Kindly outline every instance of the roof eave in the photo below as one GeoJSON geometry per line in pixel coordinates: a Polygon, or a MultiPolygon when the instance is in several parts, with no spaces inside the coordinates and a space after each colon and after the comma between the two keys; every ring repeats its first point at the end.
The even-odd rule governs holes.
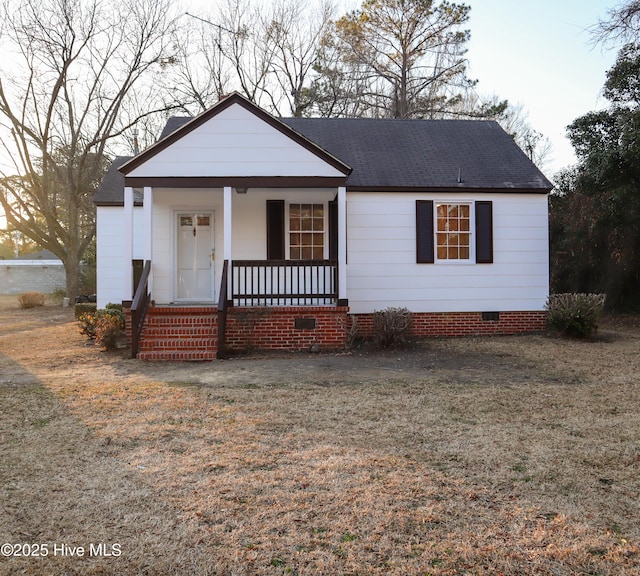
{"type": "Polygon", "coordinates": [[[486,194],[493,193],[541,194],[549,194],[554,187],[537,188],[539,187],[482,187],[460,186],[440,186],[436,187],[420,186],[379,186],[351,185],[347,184],[347,192],[402,193],[478,193],[486,194]]]}

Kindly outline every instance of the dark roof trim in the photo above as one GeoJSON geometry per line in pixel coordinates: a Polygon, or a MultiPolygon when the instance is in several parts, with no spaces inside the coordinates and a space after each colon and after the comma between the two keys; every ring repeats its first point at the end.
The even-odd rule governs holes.
{"type": "Polygon", "coordinates": [[[468,186],[452,187],[396,187],[386,186],[382,187],[368,186],[351,186],[347,185],[347,192],[358,192],[381,193],[389,192],[394,193],[422,193],[426,194],[443,193],[453,193],[462,194],[467,193],[472,194],[481,193],[486,194],[490,193],[503,194],[507,193],[528,194],[548,194],[552,188],[520,188],[516,187],[510,188],[476,188],[468,186]]]}
{"type": "Polygon", "coordinates": [[[238,104],[318,157],[347,176],[352,168],[295,130],[260,108],[238,93],[234,92],[206,111],[195,117],[166,137],[148,148],[123,165],[118,169],[125,175],[141,165],[157,154],[171,145],[221,112],[235,104],[238,104]]]}
{"type": "Polygon", "coordinates": [[[145,186],[163,188],[221,188],[225,186],[250,188],[333,188],[346,185],[346,177],[330,177],[296,176],[282,177],[278,176],[266,177],[255,176],[251,177],[155,177],[151,178],[139,177],[125,177],[125,186],[141,188],[145,186]]]}
{"type": "MultiPolygon", "coordinates": [[[[195,178],[179,178],[165,177],[148,179],[140,178],[125,178],[125,185],[140,188],[147,186],[163,188],[221,188],[225,186],[248,188],[335,188],[339,186],[345,186],[345,179],[340,178],[316,177],[271,177],[195,178]]],[[[472,194],[506,194],[510,193],[525,194],[548,194],[549,190],[516,188],[508,189],[463,188],[445,187],[434,188],[416,187],[363,187],[346,185],[346,191],[355,193],[359,192],[368,193],[392,193],[433,194],[443,193],[472,194]]],[[[123,206],[123,200],[95,201],[96,206],[123,206]]],[[[142,202],[136,199],[135,206],[142,206],[142,202]]]]}
{"type": "MultiPolygon", "coordinates": [[[[123,207],[125,202],[114,200],[102,201],[98,200],[99,201],[94,201],[94,205],[102,207],[123,207]]],[[[143,206],[143,201],[134,201],[134,206],[139,207],[143,206]]]]}

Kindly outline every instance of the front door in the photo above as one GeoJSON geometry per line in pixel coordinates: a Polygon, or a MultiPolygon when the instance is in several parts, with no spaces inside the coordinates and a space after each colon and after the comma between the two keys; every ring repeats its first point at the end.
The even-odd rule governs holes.
{"type": "Polygon", "coordinates": [[[215,247],[214,242],[214,220],[212,212],[182,212],[177,214],[177,300],[210,301],[215,299],[214,264],[215,247]]]}

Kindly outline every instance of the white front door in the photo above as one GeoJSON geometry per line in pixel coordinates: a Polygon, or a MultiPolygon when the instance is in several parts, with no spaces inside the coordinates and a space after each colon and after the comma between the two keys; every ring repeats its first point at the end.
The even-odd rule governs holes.
{"type": "Polygon", "coordinates": [[[214,236],[214,220],[212,212],[179,212],[177,216],[177,300],[204,301],[210,301],[215,299],[214,257],[215,253],[214,236]]]}

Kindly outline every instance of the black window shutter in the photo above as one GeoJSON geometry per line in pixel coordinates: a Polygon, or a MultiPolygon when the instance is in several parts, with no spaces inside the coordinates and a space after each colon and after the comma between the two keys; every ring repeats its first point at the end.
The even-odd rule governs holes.
{"type": "Polygon", "coordinates": [[[285,205],[284,200],[267,200],[267,260],[285,260],[285,205]]]}
{"type": "Polygon", "coordinates": [[[434,263],[434,239],[433,216],[433,201],[429,200],[416,200],[416,227],[417,249],[417,263],[434,263]]]}
{"type": "Polygon", "coordinates": [[[328,224],[329,228],[329,260],[338,260],[338,204],[336,200],[331,200],[329,204],[328,224]]]}
{"type": "Polygon", "coordinates": [[[492,201],[476,201],[475,206],[476,236],[476,263],[493,263],[493,230],[492,205],[492,201]]]}

